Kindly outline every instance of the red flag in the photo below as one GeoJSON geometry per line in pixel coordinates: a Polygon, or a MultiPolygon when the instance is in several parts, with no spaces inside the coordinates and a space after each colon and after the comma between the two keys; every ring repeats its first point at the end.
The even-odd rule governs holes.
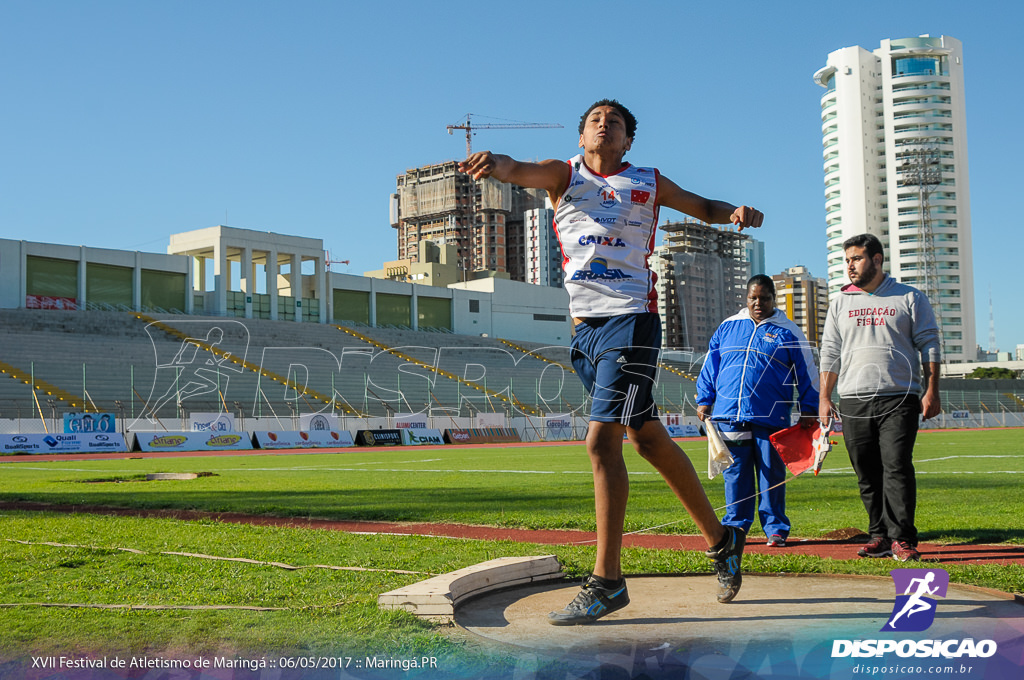
{"type": "Polygon", "coordinates": [[[651,192],[647,191],[637,190],[631,190],[631,204],[646,204],[651,196],[651,192]]]}
{"type": "Polygon", "coordinates": [[[814,439],[820,434],[820,425],[815,428],[807,428],[798,424],[771,434],[769,438],[785,465],[793,475],[798,475],[814,467],[815,463],[814,439]]]}

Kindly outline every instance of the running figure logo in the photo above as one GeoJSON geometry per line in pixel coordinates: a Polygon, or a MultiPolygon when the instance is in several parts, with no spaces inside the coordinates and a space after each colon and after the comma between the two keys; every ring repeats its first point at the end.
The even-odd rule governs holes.
{"type": "Polygon", "coordinates": [[[245,368],[231,359],[245,361],[248,349],[249,334],[244,324],[233,320],[199,321],[173,321],[174,329],[185,335],[171,336],[163,322],[147,324],[146,331],[150,336],[156,358],[156,372],[144,416],[152,422],[156,422],[158,412],[167,404],[182,404],[185,400],[207,395],[208,400],[216,403],[219,411],[228,399],[228,385],[230,376],[243,374],[245,368]]]}
{"type": "Polygon", "coordinates": [[[897,594],[891,616],[881,631],[919,632],[928,629],[934,621],[936,610],[936,600],[928,596],[946,597],[949,575],[944,569],[896,569],[891,571],[897,594]]]}

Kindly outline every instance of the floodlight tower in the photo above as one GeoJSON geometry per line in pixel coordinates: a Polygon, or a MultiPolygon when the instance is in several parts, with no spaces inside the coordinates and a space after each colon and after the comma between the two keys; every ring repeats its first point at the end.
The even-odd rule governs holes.
{"type": "Polygon", "coordinates": [[[934,189],[942,184],[942,174],[941,153],[936,139],[927,137],[918,139],[916,144],[898,154],[899,165],[898,169],[900,186],[917,187],[920,221],[921,256],[924,278],[924,291],[933,306],[939,328],[942,329],[942,307],[934,235],[929,198],[934,189]]]}

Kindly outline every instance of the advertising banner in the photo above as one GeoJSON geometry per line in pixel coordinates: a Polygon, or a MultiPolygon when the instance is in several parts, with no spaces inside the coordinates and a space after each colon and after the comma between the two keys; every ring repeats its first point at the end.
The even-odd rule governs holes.
{"type": "Polygon", "coordinates": [[[124,436],[119,433],[106,433],[38,434],[28,434],[0,435],[0,449],[4,453],[17,453],[40,454],[123,452],[128,450],[124,436]]]}
{"type": "Polygon", "coordinates": [[[446,443],[440,429],[410,428],[401,430],[403,443],[405,445],[440,445],[446,443]]]}
{"type": "Polygon", "coordinates": [[[116,431],[116,422],[113,413],[65,413],[63,417],[64,427],[64,433],[85,433],[96,432],[111,433],[116,431]]]}
{"type": "Polygon", "coordinates": [[[496,443],[517,443],[522,441],[518,431],[510,428],[470,428],[468,429],[446,429],[444,435],[445,439],[448,443],[467,444],[496,443]]]}
{"type": "Polygon", "coordinates": [[[361,430],[357,431],[355,440],[357,445],[366,446],[395,446],[402,445],[402,438],[401,431],[397,429],[379,429],[377,430],[361,430]]]}
{"type": "Polygon", "coordinates": [[[667,425],[666,427],[671,437],[677,438],[688,437],[700,437],[701,434],[697,426],[690,424],[684,425],[667,425]]]}
{"type": "Polygon", "coordinates": [[[259,431],[252,433],[260,449],[286,449],[351,447],[355,445],[351,433],[347,431],[316,431],[259,431]]]}
{"type": "Polygon", "coordinates": [[[226,413],[208,413],[194,412],[189,415],[189,427],[191,432],[236,432],[234,414],[226,413]]]}
{"type": "Polygon", "coordinates": [[[573,439],[573,435],[572,420],[570,416],[550,416],[545,419],[545,439],[549,441],[561,441],[573,439]]]}
{"type": "Polygon", "coordinates": [[[474,419],[474,423],[477,429],[486,428],[502,428],[507,427],[507,416],[503,413],[490,413],[480,412],[475,415],[474,419]]]}
{"type": "Polygon", "coordinates": [[[307,414],[301,414],[299,420],[299,431],[311,432],[316,431],[338,431],[343,429],[339,427],[338,419],[335,415],[328,413],[311,413],[307,414]]]}
{"type": "Polygon", "coordinates": [[[228,432],[148,432],[144,433],[135,433],[136,449],[149,452],[166,451],[200,451],[223,450],[252,450],[252,444],[249,436],[244,433],[228,432]]]}
{"type": "Polygon", "coordinates": [[[73,298],[53,296],[26,295],[26,309],[33,309],[66,310],[77,310],[78,306],[77,299],[73,298]]]}
{"type": "Polygon", "coordinates": [[[394,418],[394,427],[398,429],[428,429],[428,419],[426,415],[422,413],[418,414],[406,413],[395,413],[394,418]]]}

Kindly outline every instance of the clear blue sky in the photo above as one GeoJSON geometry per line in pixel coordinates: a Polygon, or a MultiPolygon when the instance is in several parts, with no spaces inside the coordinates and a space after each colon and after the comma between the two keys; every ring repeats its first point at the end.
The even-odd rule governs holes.
{"type": "Polygon", "coordinates": [[[339,269],[358,274],[396,256],[396,233],[388,224],[388,197],[404,169],[464,156],[464,136],[447,136],[445,127],[471,112],[480,119],[561,123],[566,129],[480,131],[473,144],[523,158],[567,158],[575,152],[575,127],[582,110],[597,98],[617,97],[640,119],[630,159],[660,169],[680,185],[706,196],[754,205],[766,212],[765,226],[754,235],[765,242],[769,272],[804,263],[817,277],[826,274],[819,99],[823,91],[810,79],[832,50],[856,44],[874,50],[882,38],[948,34],[964,42],[979,344],[989,345],[988,290],[993,290],[998,345],[1005,351],[1024,341],[1024,324],[1011,275],[1020,261],[1022,217],[1015,198],[1021,194],[1024,96],[1018,64],[1024,5],[1014,2],[845,3],[535,2],[262,2],[258,0],[92,1],[6,0],[0,4],[0,81],[3,102],[0,159],[0,237],[164,253],[170,234],[219,224],[321,238],[334,259],[352,261],[339,269]]]}

